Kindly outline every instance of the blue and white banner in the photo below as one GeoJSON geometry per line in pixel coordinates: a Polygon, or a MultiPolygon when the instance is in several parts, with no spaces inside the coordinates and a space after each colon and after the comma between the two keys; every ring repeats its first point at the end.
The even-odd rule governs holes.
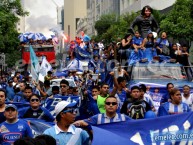
{"type": "Polygon", "coordinates": [[[106,124],[102,125],[96,127],[96,126],[93,127],[94,135],[94,139],[92,145],[98,145],[102,144],[109,145],[172,145],[170,144],[180,145],[193,144],[193,123],[192,125],[193,119],[193,112],[189,112],[191,113],[185,113],[177,115],[173,115],[155,118],[156,119],[129,120],[131,121],[110,124],[106,124]]]}
{"type": "Polygon", "coordinates": [[[35,137],[39,135],[43,134],[44,131],[49,128],[53,126],[54,125],[56,124],[53,122],[46,122],[43,120],[38,119],[26,118],[25,120],[27,121],[30,126],[32,130],[32,132],[34,136],[35,137]]]}
{"type": "Polygon", "coordinates": [[[73,59],[68,65],[65,69],[64,67],[64,72],[65,70],[72,71],[76,71],[83,72],[83,68],[82,63],[81,61],[77,59],[73,59]]]}
{"type": "Polygon", "coordinates": [[[80,105],[81,101],[80,100],[80,96],[64,96],[56,95],[52,98],[47,98],[46,102],[45,103],[44,105],[43,103],[43,107],[45,107],[48,111],[49,109],[49,111],[53,116],[54,114],[54,110],[57,103],[63,100],[65,100],[69,102],[77,102],[78,106],[80,105]]]}

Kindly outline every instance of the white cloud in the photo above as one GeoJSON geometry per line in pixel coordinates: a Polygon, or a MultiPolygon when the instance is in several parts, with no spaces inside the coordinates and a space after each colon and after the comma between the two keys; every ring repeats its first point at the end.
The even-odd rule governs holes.
{"type": "MultiPolygon", "coordinates": [[[[40,32],[46,35],[48,35],[49,32],[50,34],[49,29],[52,28],[57,27],[57,13],[56,11],[57,7],[52,0],[25,0],[25,9],[29,12],[29,16],[26,17],[26,31],[31,32],[40,32]]],[[[54,0],[55,2],[58,6],[62,6],[63,4],[63,0],[54,0]]]]}

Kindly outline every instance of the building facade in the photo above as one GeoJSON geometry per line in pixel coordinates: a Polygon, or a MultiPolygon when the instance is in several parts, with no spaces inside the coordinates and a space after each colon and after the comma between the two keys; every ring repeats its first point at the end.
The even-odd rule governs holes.
{"type": "Polygon", "coordinates": [[[87,34],[91,36],[94,35],[96,35],[96,32],[94,26],[96,21],[98,21],[102,15],[107,14],[113,13],[119,16],[120,14],[120,0],[87,0],[87,23],[88,21],[87,30],[87,34]]]}
{"type": "Polygon", "coordinates": [[[85,18],[87,14],[86,1],[87,0],[64,0],[64,33],[69,36],[68,37],[70,40],[74,40],[77,35],[77,23],[81,18],[85,18]]]}
{"type": "Polygon", "coordinates": [[[145,5],[149,5],[150,6],[154,9],[159,10],[163,10],[167,8],[168,7],[172,6],[175,2],[177,0],[120,0],[120,14],[123,14],[129,12],[129,13],[133,12],[131,11],[136,12],[142,9],[145,5]]]}
{"type": "MultiPolygon", "coordinates": [[[[24,17],[18,16],[19,18],[19,20],[17,24],[16,23],[16,28],[19,33],[24,33],[25,31],[25,15],[24,17]]],[[[25,5],[24,0],[21,0],[21,4],[24,9],[25,7],[25,5]]]]}

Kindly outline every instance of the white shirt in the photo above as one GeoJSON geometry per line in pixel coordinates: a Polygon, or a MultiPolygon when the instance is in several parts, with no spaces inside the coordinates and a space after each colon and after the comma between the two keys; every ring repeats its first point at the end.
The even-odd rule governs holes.
{"type": "Polygon", "coordinates": [[[190,108],[193,112],[193,96],[192,92],[188,98],[186,98],[184,97],[184,93],[181,94],[182,98],[182,102],[186,103],[190,108]]]}

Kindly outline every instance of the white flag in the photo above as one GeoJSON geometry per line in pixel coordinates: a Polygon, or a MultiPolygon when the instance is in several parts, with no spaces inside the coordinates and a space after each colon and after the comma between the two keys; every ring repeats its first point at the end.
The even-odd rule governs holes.
{"type": "Polygon", "coordinates": [[[44,77],[48,74],[46,73],[52,69],[52,67],[48,61],[47,61],[46,57],[43,57],[42,63],[40,67],[40,72],[43,77],[44,77]]]}

